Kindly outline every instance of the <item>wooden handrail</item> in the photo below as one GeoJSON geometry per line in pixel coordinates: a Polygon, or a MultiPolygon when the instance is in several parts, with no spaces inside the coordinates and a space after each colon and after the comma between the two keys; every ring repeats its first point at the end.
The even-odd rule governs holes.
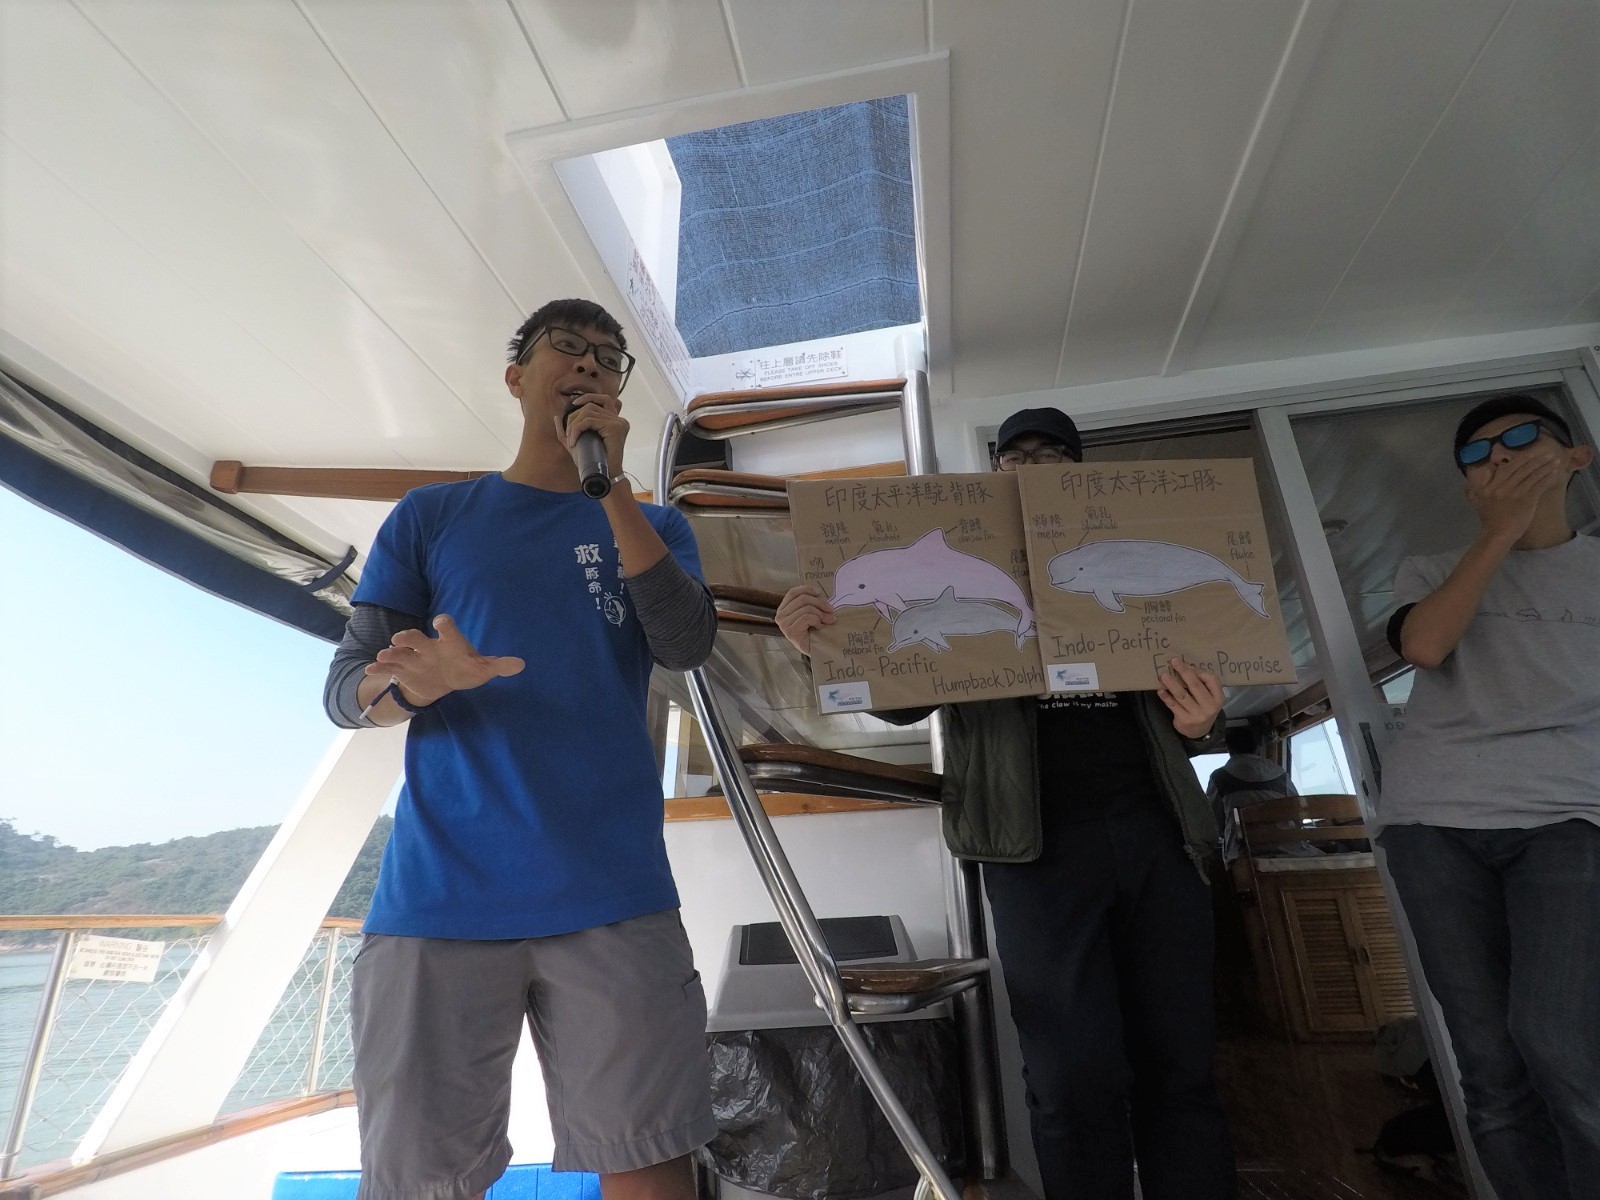
{"type": "MultiPolygon", "coordinates": [[[[186,915],[160,914],[75,914],[0,914],[0,932],[23,930],[101,930],[106,929],[211,927],[221,924],[222,914],[186,915]]],[[[330,918],[321,923],[320,929],[360,930],[362,922],[357,918],[330,918]]]]}
{"type": "Polygon", "coordinates": [[[489,473],[485,471],[455,471],[423,469],[249,466],[237,460],[219,460],[213,464],[209,482],[214,490],[224,494],[244,493],[342,499],[397,500],[409,490],[434,483],[464,481],[489,473]]]}
{"type": "MultiPolygon", "coordinates": [[[[300,497],[397,501],[409,490],[434,483],[470,480],[492,472],[483,470],[461,471],[391,468],[249,466],[237,460],[214,461],[208,483],[215,491],[225,494],[261,494],[300,497]]],[[[881,463],[797,475],[801,478],[823,478],[872,477],[904,474],[904,463],[881,463]]],[[[640,501],[651,502],[654,496],[648,491],[635,491],[640,501]]],[[[753,393],[744,392],[736,394],[749,400],[753,393]]]]}
{"type": "MultiPolygon", "coordinates": [[[[259,494],[316,498],[397,501],[410,490],[436,483],[466,481],[494,473],[488,470],[455,471],[430,469],[392,468],[252,466],[237,460],[217,460],[212,466],[209,482],[212,489],[223,494],[259,494]]],[[[641,501],[649,502],[652,493],[641,491],[635,493],[641,501]]]]}
{"type": "Polygon", "coordinates": [[[36,1165],[20,1175],[0,1181],[0,1200],[38,1200],[190,1153],[206,1146],[299,1118],[355,1105],[355,1093],[351,1088],[266,1104],[223,1117],[211,1125],[98,1157],[83,1164],[73,1165],[67,1158],[36,1165]]]}

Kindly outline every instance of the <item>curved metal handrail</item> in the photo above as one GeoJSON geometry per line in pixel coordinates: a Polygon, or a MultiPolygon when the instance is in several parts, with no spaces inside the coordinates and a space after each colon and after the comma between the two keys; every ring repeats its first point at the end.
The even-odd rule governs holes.
{"type": "MultiPolygon", "coordinates": [[[[903,1012],[952,996],[965,1003],[979,996],[979,1004],[962,1004],[957,1017],[968,1044],[966,1072],[973,1076],[972,1102],[985,1111],[967,1114],[977,1135],[978,1166],[985,1177],[996,1177],[1002,1157],[995,1130],[996,1100],[992,1069],[992,1031],[986,1026],[987,1003],[979,972],[936,988],[940,995],[853,995],[847,990],[813,912],[778,840],[720,710],[710,677],[703,667],[687,672],[688,691],[733,816],[810,986],[871,1094],[921,1176],[917,1196],[935,1195],[940,1200],[961,1200],[961,1196],[899,1100],[854,1018],[856,1012],[903,1012]]],[[[925,372],[908,371],[901,393],[892,393],[881,407],[901,406],[907,466],[913,474],[934,469],[932,429],[925,372]]],[[[975,920],[973,873],[958,871],[951,881],[956,901],[951,911],[953,949],[986,966],[981,920],[975,920]]],[[[667,485],[677,446],[687,426],[674,413],[663,428],[658,463],[661,496],[670,505],[674,500],[667,485]]],[[[830,404],[818,404],[805,414],[721,431],[693,430],[702,437],[725,437],[844,415],[830,404]]],[[[788,402],[752,400],[746,412],[774,412],[788,402]]],[[[835,397],[859,405],[867,396],[835,397]]]]}
{"type": "MultiPolygon", "coordinates": [[[[961,1193],[950,1180],[893,1089],[853,1018],[852,1003],[814,914],[759,802],[744,764],[730,738],[709,679],[702,667],[687,672],[690,696],[732,812],[806,978],[873,1097],[917,1169],[939,1200],[961,1200],[961,1193]]],[[[898,998],[874,997],[880,1009],[894,1005],[898,998]]],[[[973,985],[971,980],[951,985],[950,995],[973,985]]]]}

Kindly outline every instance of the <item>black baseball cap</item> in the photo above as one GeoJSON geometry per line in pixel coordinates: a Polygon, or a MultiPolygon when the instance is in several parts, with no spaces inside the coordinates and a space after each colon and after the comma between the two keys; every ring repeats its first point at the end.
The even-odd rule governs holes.
{"type": "MultiPolygon", "coordinates": [[[[1520,393],[1491,398],[1477,405],[1462,418],[1455,431],[1453,453],[1453,459],[1479,429],[1490,422],[1506,416],[1521,415],[1537,418],[1551,425],[1561,441],[1570,446],[1574,442],[1566,420],[1553,411],[1547,404],[1528,394],[1520,393]]],[[[1458,468],[1464,470],[1456,459],[1458,468]]]]}
{"type": "Polygon", "coordinates": [[[1037,408],[1018,411],[1007,418],[1001,425],[997,434],[995,448],[997,454],[1006,449],[1010,443],[1019,437],[1030,434],[1045,437],[1064,446],[1074,460],[1082,461],[1082,438],[1073,421],[1063,412],[1054,408],[1037,408]]]}

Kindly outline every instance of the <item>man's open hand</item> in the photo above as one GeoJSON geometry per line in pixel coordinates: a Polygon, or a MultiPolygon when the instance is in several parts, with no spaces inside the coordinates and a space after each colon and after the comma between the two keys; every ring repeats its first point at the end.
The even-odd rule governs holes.
{"type": "Polygon", "coordinates": [[[394,636],[389,646],[377,654],[375,662],[366,666],[366,674],[392,677],[407,699],[417,705],[431,704],[451,692],[475,688],[495,678],[514,676],[525,668],[524,660],[518,657],[481,655],[459,630],[451,617],[441,613],[432,622],[438,636],[430,636],[423,630],[403,630],[394,636]]]}

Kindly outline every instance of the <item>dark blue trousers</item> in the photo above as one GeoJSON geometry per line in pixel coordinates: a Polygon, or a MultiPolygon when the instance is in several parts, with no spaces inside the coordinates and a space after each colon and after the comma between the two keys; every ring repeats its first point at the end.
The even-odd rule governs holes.
{"type": "Polygon", "coordinates": [[[1028,864],[985,864],[983,871],[1012,1015],[1019,1032],[1032,1131],[1047,1200],[1131,1200],[1136,1158],[1144,1200],[1225,1200],[1236,1194],[1233,1158],[1213,1077],[1212,909],[1209,890],[1184,852],[1175,819],[1153,804],[1146,810],[1047,829],[1045,856],[1028,864]]]}
{"type": "Polygon", "coordinates": [[[1557,1200],[1600,1197],[1600,825],[1576,820],[1529,829],[1468,830],[1421,825],[1391,825],[1379,838],[1412,930],[1428,985],[1441,1006],[1459,1066],[1471,1137],[1499,1200],[1557,1200]]]}

